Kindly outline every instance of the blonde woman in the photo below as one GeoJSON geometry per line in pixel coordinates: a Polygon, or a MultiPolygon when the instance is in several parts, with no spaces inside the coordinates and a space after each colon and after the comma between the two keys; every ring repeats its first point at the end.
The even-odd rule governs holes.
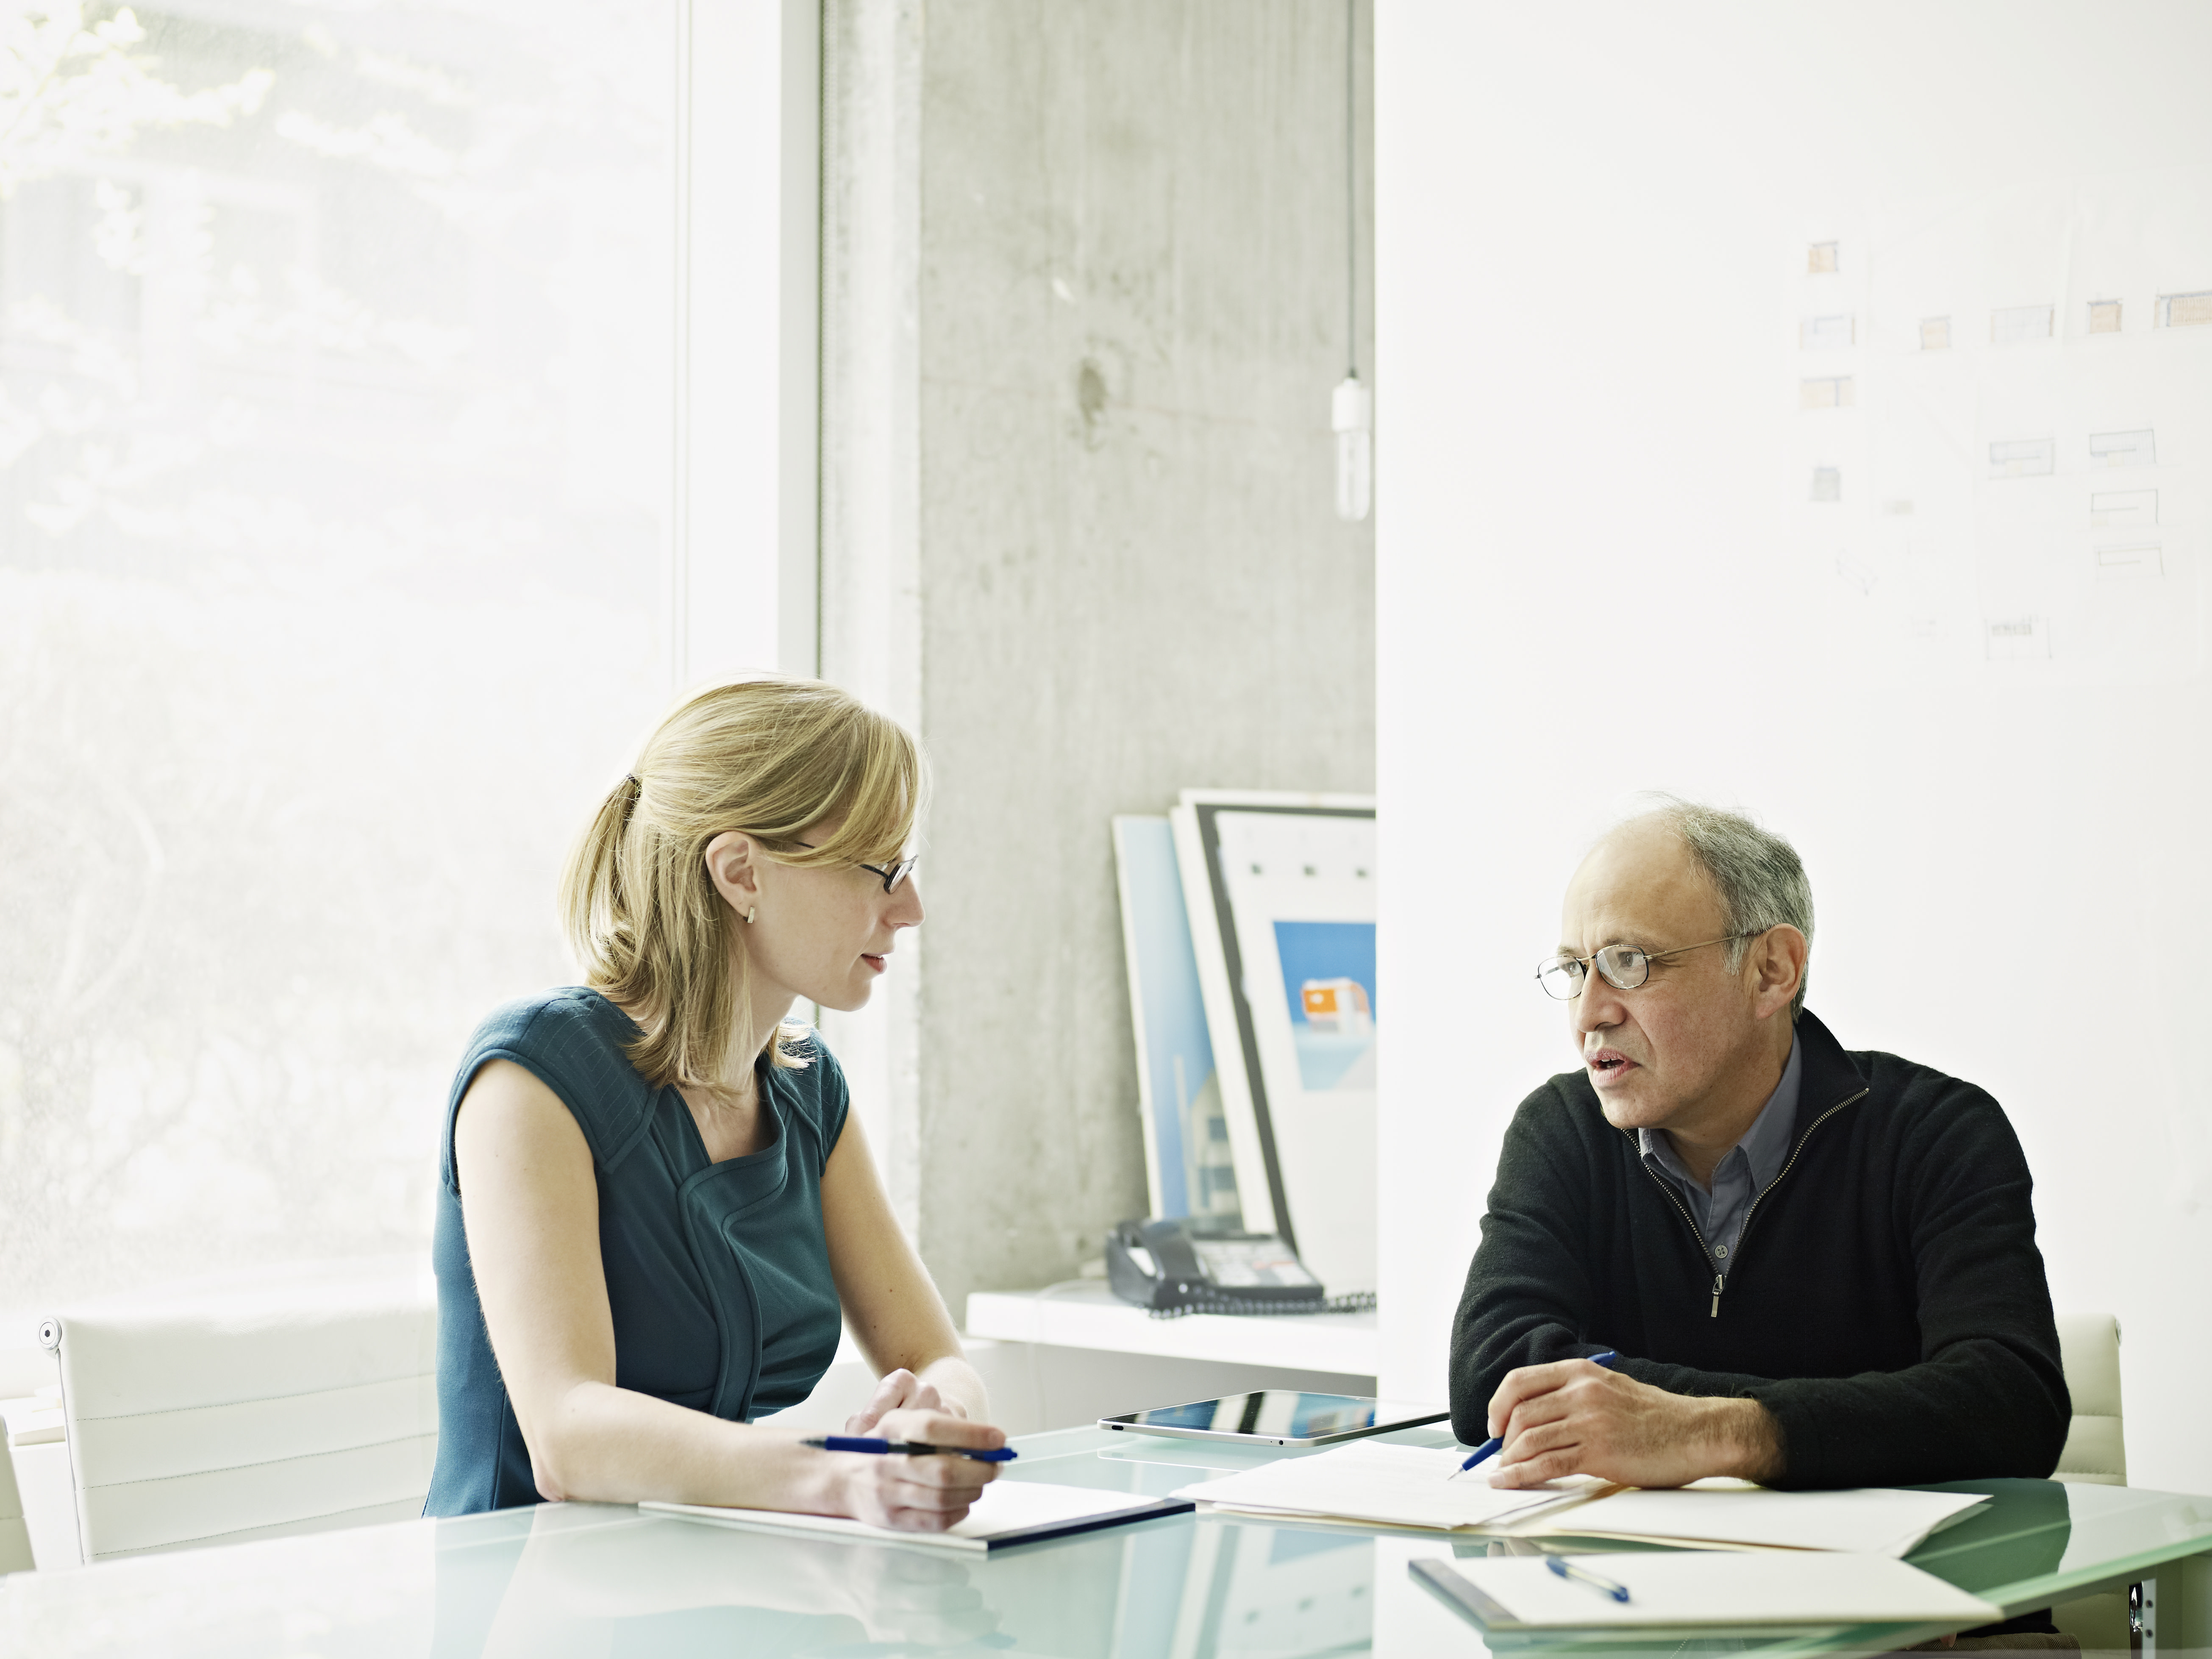
{"type": "Polygon", "coordinates": [[[1004,1444],[936,1289],[895,1222],[836,1061],[787,1014],[799,999],[842,1011],[861,1007],[923,911],[908,849],[921,790],[921,758],[909,733],[832,686],[805,681],[753,681],[701,692],[666,720],[596,814],[564,876],[564,921],[587,982],[507,1005],[479,1028],[456,1075],[448,1108],[434,1252],[440,1287],[440,1449],[425,1513],[450,1516],[549,1499],[665,1499],[836,1514],[904,1529],[940,1530],[963,1517],[995,1468],[965,1457],[832,1454],[800,1446],[799,1431],[751,1420],[805,1398],[836,1353],[842,1315],[883,1381],[848,1431],[980,1449],[1004,1444]]]}

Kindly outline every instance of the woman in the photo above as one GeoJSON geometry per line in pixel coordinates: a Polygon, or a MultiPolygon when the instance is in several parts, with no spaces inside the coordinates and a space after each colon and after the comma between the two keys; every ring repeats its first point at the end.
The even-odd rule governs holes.
{"type": "Polygon", "coordinates": [[[843,1515],[894,1528],[937,1531],[957,1522],[996,1470],[969,1458],[823,1453],[757,1417],[804,1400],[835,1356],[842,1315],[883,1381],[849,1431],[978,1449],[1004,1444],[939,1296],[895,1221],[836,1061],[805,1029],[783,1023],[797,999],[857,1010],[923,910],[906,850],[918,811],[922,761],[909,733],[832,686],[805,681],[753,681],[703,691],[671,714],[597,812],[563,878],[565,926],[587,981],[502,1007],[478,1030],[456,1076],[448,1109],[434,1251],[440,1286],[440,1449],[425,1513],[448,1516],[549,1499],[673,1500],[843,1515]]]}

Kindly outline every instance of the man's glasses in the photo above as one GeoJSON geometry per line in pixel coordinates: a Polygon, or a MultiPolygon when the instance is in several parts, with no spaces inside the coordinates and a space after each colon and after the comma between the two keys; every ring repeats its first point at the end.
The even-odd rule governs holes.
{"type": "Polygon", "coordinates": [[[1758,929],[1698,944],[1651,953],[1626,944],[1607,945],[1584,957],[1561,953],[1540,963],[1535,977],[1547,993],[1556,1000],[1571,1000],[1581,994],[1590,964],[1616,989],[1632,990],[1647,982],[1652,962],[1708,946],[1757,936],[1758,929]]]}
{"type": "MultiPolygon", "coordinates": [[[[896,891],[919,863],[920,854],[915,854],[903,859],[888,866],[859,863],[856,866],[881,877],[886,894],[896,891]]],[[[813,843],[795,843],[809,850],[819,850],[813,843]]]]}

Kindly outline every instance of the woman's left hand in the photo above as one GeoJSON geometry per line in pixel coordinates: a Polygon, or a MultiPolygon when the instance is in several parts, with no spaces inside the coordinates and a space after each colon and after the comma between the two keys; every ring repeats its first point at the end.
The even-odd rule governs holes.
{"type": "Polygon", "coordinates": [[[879,1381],[866,1407],[846,1421],[844,1434],[864,1437],[873,1432],[885,1413],[896,1410],[927,1410],[965,1419],[967,1412],[957,1401],[941,1395],[936,1387],[902,1367],[886,1373],[879,1381]]]}

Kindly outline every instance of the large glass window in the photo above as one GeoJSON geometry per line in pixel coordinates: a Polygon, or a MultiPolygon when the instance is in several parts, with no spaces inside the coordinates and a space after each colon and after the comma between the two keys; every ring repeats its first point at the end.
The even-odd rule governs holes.
{"type": "Polygon", "coordinates": [[[671,459],[674,8],[642,0],[167,0],[134,9],[58,3],[0,22],[0,1309],[268,1259],[416,1248],[426,1237],[437,1123],[460,1043],[497,1001],[565,978],[552,890],[567,842],[662,703],[671,459]]]}

